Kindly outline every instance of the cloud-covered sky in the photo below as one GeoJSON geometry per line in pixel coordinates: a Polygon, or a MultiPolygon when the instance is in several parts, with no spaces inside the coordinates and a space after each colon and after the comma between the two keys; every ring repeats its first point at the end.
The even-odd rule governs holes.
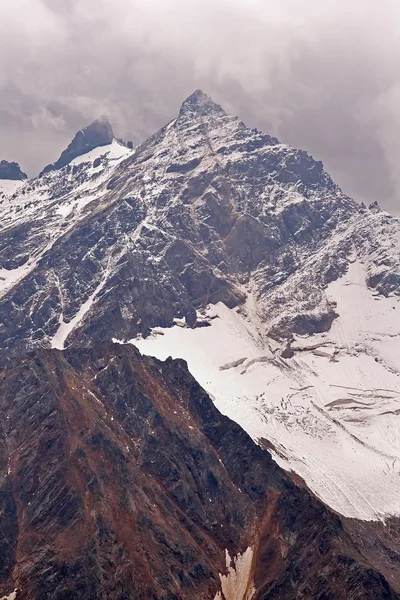
{"type": "Polygon", "coordinates": [[[55,160],[76,131],[102,114],[108,115],[118,136],[139,143],[172,118],[185,98],[199,87],[248,124],[278,137],[282,141],[307,150],[316,158],[322,159],[327,169],[348,194],[367,203],[377,199],[384,208],[400,213],[400,0],[178,0],[0,0],[0,159],[17,160],[30,175],[34,175],[46,164],[55,160]]]}

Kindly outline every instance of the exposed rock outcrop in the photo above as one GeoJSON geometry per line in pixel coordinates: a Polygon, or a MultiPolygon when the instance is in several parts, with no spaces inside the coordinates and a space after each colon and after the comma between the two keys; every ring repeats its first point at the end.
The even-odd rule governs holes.
{"type": "Polygon", "coordinates": [[[63,152],[56,162],[45,167],[39,176],[41,176],[52,170],[58,170],[70,163],[76,157],[83,155],[97,147],[108,145],[113,141],[114,135],[112,127],[107,118],[103,116],[92,123],[92,124],[77,132],[74,138],[67,148],[63,152]]]}
{"type": "MultiPolygon", "coordinates": [[[[156,326],[160,336],[205,326],[218,333],[222,318],[207,322],[207,305],[221,303],[222,313],[241,317],[228,321],[246,349],[214,366],[218,376],[237,374],[241,394],[240,407],[253,409],[242,421],[256,423],[254,437],[284,462],[299,439],[292,464],[314,477],[316,447],[326,453],[348,441],[346,458],[373,456],[361,484],[366,486],[377,464],[395,486],[397,463],[391,449],[375,447],[355,429],[361,407],[377,417],[393,438],[388,418],[397,418],[395,344],[398,337],[391,327],[357,333],[340,330],[335,344],[327,337],[352,302],[342,290],[361,289],[368,320],[375,302],[384,324],[393,317],[400,288],[400,222],[373,205],[368,209],[353,202],[333,182],[321,162],[243,124],[198,90],[184,102],[177,117],[134,150],[115,141],[110,149],[85,155],[94,148],[110,144],[114,137],[109,123],[103,119],[80,131],[58,161],[39,177],[19,187],[10,181],[0,203],[0,455],[0,598],[17,592],[17,600],[51,599],[227,600],[236,581],[251,600],[358,600],[399,599],[399,523],[394,517],[387,529],[368,522],[343,520],[310,494],[301,479],[289,476],[237,425],[220,415],[204,391],[188,373],[185,362],[141,357],[133,347],[110,345],[110,339],[146,338],[156,326]],[[379,390],[353,381],[379,363],[379,390]],[[270,367],[259,391],[253,384],[261,366],[270,367]],[[341,390],[329,403],[323,397],[333,388],[341,390]],[[342,403],[352,411],[338,417],[336,409],[342,403]],[[343,279],[333,299],[327,289],[343,279]],[[322,336],[318,344],[297,337],[322,336]],[[242,381],[251,381],[249,397],[242,381]],[[280,405],[272,405],[272,387],[280,405]],[[360,357],[370,361],[362,371],[360,357]],[[277,439],[265,440],[277,430],[277,439]]],[[[340,460],[321,485],[329,503],[335,499],[333,480],[346,499],[345,508],[355,512],[357,501],[369,506],[374,518],[381,518],[379,499],[375,507],[341,474],[340,460]]],[[[387,514],[396,514],[396,492],[387,514]]]]}
{"type": "Polygon", "coordinates": [[[9,162],[3,159],[0,163],[0,180],[23,180],[27,179],[27,175],[23,172],[17,162],[9,162]]]}
{"type": "Polygon", "coordinates": [[[70,598],[77,600],[127,599],[212,600],[220,590],[220,575],[227,574],[225,551],[234,557],[251,548],[251,570],[256,600],[266,599],[400,599],[399,595],[360,552],[338,518],[304,489],[298,487],[240,427],[222,415],[188,372],[184,361],[161,361],[140,355],[132,346],[109,345],[91,350],[43,351],[32,353],[0,372],[1,437],[1,545],[0,596],[17,589],[17,600],[38,600],[70,598]]]}

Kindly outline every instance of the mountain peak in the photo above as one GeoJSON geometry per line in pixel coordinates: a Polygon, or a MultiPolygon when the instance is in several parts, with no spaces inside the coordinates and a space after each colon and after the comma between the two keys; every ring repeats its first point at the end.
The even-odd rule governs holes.
{"type": "Polygon", "coordinates": [[[27,175],[21,170],[19,164],[16,162],[9,162],[3,159],[0,163],[0,180],[23,180],[27,179],[27,175]]]}
{"type": "Polygon", "coordinates": [[[220,105],[216,104],[209,96],[200,89],[197,89],[185,100],[181,106],[180,115],[188,113],[195,113],[203,115],[211,113],[216,113],[225,114],[225,112],[220,105]]]}
{"type": "MultiPolygon", "coordinates": [[[[107,116],[103,114],[91,124],[92,125],[95,123],[106,123],[111,126],[111,125],[107,116]]],[[[90,125],[88,126],[89,128],[90,126],[90,125]]]]}
{"type": "Polygon", "coordinates": [[[73,159],[87,153],[95,148],[110,144],[114,138],[114,133],[111,125],[107,117],[103,115],[96,119],[93,123],[78,131],[69,145],[62,153],[56,162],[44,168],[40,176],[52,170],[60,169],[70,163],[73,159]]]}

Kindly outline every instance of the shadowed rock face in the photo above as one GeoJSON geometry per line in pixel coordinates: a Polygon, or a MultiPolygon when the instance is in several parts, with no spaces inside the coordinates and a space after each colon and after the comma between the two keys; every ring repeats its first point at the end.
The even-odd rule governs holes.
{"type": "Polygon", "coordinates": [[[87,153],[95,148],[110,144],[114,138],[114,134],[111,125],[106,117],[101,117],[90,125],[79,131],[66,149],[62,153],[58,160],[44,169],[40,175],[41,176],[50,171],[60,169],[70,163],[73,159],[87,153]]]}
{"type": "Polygon", "coordinates": [[[15,162],[9,162],[3,159],[0,163],[0,180],[23,180],[27,179],[27,175],[21,171],[19,164],[15,162]]]}
{"type": "Polygon", "coordinates": [[[232,557],[250,547],[254,550],[251,573],[256,588],[255,599],[396,599],[400,597],[360,551],[338,518],[304,489],[298,487],[240,427],[219,413],[206,394],[187,371],[186,362],[142,357],[133,346],[106,345],[92,350],[42,351],[29,354],[0,372],[0,406],[2,417],[0,432],[1,530],[0,597],[18,588],[17,600],[74,599],[90,600],[187,599],[212,600],[220,588],[219,573],[225,574],[225,549],[232,557]]]}

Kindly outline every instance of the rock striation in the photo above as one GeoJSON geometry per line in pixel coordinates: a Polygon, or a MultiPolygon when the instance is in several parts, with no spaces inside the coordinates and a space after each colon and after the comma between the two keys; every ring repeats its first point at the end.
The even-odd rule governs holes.
{"type": "Polygon", "coordinates": [[[66,166],[29,183],[13,200],[14,212],[7,206],[0,232],[0,266],[11,271],[26,265],[25,275],[4,291],[0,306],[0,361],[33,345],[50,346],[61,321],[70,323],[85,303],[91,304],[65,338],[65,343],[88,344],[149,334],[151,327],[173,325],[173,319],[185,317],[189,325],[195,324],[197,310],[211,303],[223,302],[230,308],[241,304],[250,288],[258,304],[258,310],[266,334],[278,340],[291,340],[293,336],[327,331],[337,315],[325,292],[327,285],[344,274],[355,258],[365,263],[368,285],[380,295],[398,294],[400,282],[399,222],[384,212],[361,207],[343,193],[324,170],[322,164],[304,152],[280,143],[277,139],[246,127],[238,118],[230,116],[202,92],[197,91],[183,103],[178,117],[112,167],[94,166],[91,162],[66,166]]]}
{"type": "Polygon", "coordinates": [[[0,404],[3,418],[0,426],[1,526],[1,546],[0,595],[6,595],[17,589],[16,600],[73,599],[91,600],[114,599],[212,600],[221,590],[220,576],[227,575],[226,550],[233,558],[251,548],[251,577],[255,600],[268,599],[328,598],[332,600],[366,599],[400,599],[399,595],[361,552],[339,518],[302,487],[298,487],[240,427],[219,413],[208,396],[190,374],[183,360],[161,362],[141,355],[134,347],[109,344],[92,349],[48,350],[34,351],[0,371],[0,404]]]}

